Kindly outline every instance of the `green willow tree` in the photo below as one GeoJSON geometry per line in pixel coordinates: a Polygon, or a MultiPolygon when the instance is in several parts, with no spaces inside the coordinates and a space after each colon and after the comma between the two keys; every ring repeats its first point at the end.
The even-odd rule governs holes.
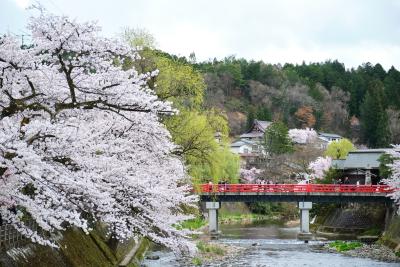
{"type": "Polygon", "coordinates": [[[234,182],[238,180],[239,166],[239,158],[230,152],[228,145],[229,126],[226,118],[214,110],[204,110],[202,106],[204,94],[206,87],[202,74],[184,59],[176,57],[155,49],[155,40],[147,31],[138,29],[126,29],[122,37],[134,47],[141,47],[140,54],[141,58],[133,62],[126,61],[126,67],[130,68],[130,64],[135,64],[135,68],[143,74],[155,69],[159,69],[159,74],[149,81],[149,86],[154,90],[160,99],[171,101],[180,112],[176,115],[163,118],[163,122],[171,134],[173,142],[179,146],[174,153],[183,158],[194,183],[200,183],[208,181],[216,182],[222,179],[234,182]],[[216,141],[216,133],[220,135],[220,140],[216,141]]]}
{"type": "Polygon", "coordinates": [[[371,148],[388,147],[390,143],[391,137],[387,112],[386,113],[384,102],[384,96],[383,85],[380,80],[374,80],[369,83],[368,90],[365,96],[363,104],[361,106],[361,128],[364,142],[371,148]]]}
{"type": "Polygon", "coordinates": [[[355,150],[355,146],[351,143],[351,141],[345,138],[339,140],[331,142],[327,147],[326,151],[324,153],[325,156],[329,156],[333,159],[345,159],[349,152],[355,150]]]}

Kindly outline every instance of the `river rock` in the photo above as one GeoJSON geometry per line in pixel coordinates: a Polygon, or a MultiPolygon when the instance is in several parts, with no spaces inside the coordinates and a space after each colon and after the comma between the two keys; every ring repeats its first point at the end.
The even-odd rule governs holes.
{"type": "Polygon", "coordinates": [[[366,243],[371,244],[375,242],[379,239],[379,236],[371,236],[366,235],[362,236],[359,236],[356,238],[362,242],[366,243]]]}
{"type": "Polygon", "coordinates": [[[146,259],[151,260],[156,260],[160,259],[160,257],[156,255],[150,255],[146,256],[146,259]]]}
{"type": "Polygon", "coordinates": [[[252,246],[259,246],[261,244],[257,243],[253,243],[252,246]]]}

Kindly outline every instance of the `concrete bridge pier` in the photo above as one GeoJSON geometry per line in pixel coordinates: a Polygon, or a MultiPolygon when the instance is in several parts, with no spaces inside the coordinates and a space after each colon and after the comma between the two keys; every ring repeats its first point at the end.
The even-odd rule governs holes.
{"type": "Polygon", "coordinates": [[[220,203],[218,202],[206,202],[206,209],[208,209],[209,229],[210,236],[215,239],[218,238],[219,233],[218,228],[218,210],[220,207],[220,203]]]}
{"type": "Polygon", "coordinates": [[[307,243],[308,241],[312,239],[312,233],[310,233],[309,228],[309,221],[310,223],[309,215],[309,211],[312,207],[312,202],[300,202],[299,201],[298,206],[300,210],[300,231],[298,234],[298,238],[299,240],[303,240],[307,243]]]}

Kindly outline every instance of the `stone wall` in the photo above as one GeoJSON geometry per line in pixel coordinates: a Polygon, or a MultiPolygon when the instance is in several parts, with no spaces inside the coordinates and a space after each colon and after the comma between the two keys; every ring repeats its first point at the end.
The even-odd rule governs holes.
{"type": "Polygon", "coordinates": [[[384,244],[388,246],[397,251],[400,251],[400,215],[395,213],[394,213],[390,220],[386,230],[383,235],[381,239],[384,244]]]}
{"type": "MultiPolygon", "coordinates": [[[[111,249],[102,230],[98,229],[87,235],[82,231],[78,229],[69,229],[58,242],[59,248],[52,248],[29,242],[15,246],[2,246],[0,253],[0,267],[26,267],[31,266],[52,267],[56,266],[61,267],[71,267],[92,266],[101,267],[118,266],[128,252],[132,250],[135,246],[134,240],[129,240],[123,243],[119,242],[111,249]]],[[[137,266],[137,262],[134,256],[131,261],[133,262],[125,266],[137,266]]],[[[143,246],[136,246],[143,252],[147,249],[143,246]]]]}
{"type": "Polygon", "coordinates": [[[372,203],[374,204],[345,204],[340,207],[327,209],[324,214],[317,214],[317,217],[324,218],[321,220],[316,220],[320,223],[313,229],[320,235],[326,235],[332,238],[332,234],[336,234],[338,238],[355,238],[359,235],[368,232],[380,232],[385,230],[385,220],[386,208],[384,204],[372,203]]]}

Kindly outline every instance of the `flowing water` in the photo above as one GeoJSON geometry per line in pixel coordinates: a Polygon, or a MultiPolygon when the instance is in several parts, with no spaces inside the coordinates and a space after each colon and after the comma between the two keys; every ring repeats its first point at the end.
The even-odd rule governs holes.
{"type": "MultiPolygon", "coordinates": [[[[217,242],[248,248],[245,253],[234,258],[224,262],[220,262],[206,266],[235,267],[265,267],[269,266],[276,267],[293,267],[297,266],[324,267],[332,266],[345,267],[390,267],[395,266],[399,267],[400,263],[390,263],[380,262],[369,259],[350,257],[323,251],[318,249],[322,243],[317,241],[313,241],[307,244],[295,239],[299,228],[288,228],[276,225],[258,226],[250,225],[251,226],[236,225],[222,225],[221,229],[222,233],[221,237],[217,242]]],[[[144,265],[150,267],[162,267],[183,266],[175,260],[174,254],[166,250],[153,252],[150,254],[160,256],[160,260],[145,260],[144,265]]]]}

